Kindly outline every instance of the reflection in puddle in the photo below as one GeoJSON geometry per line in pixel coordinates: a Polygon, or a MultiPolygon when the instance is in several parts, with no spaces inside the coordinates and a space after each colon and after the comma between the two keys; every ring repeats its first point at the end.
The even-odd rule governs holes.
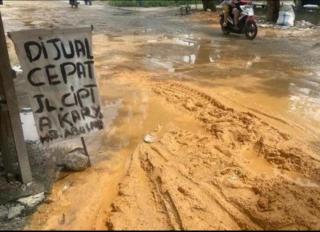
{"type": "Polygon", "coordinates": [[[246,68],[247,69],[251,68],[254,63],[256,63],[260,62],[261,58],[261,57],[256,55],[253,60],[251,60],[247,61],[246,68]]]}
{"type": "Polygon", "coordinates": [[[182,57],[184,62],[186,63],[193,64],[195,63],[196,59],[196,55],[194,54],[190,55],[186,55],[182,57]]]}
{"type": "Polygon", "coordinates": [[[147,60],[146,65],[146,66],[151,69],[155,68],[153,69],[161,68],[165,69],[169,72],[175,72],[174,64],[171,62],[167,61],[163,61],[157,58],[151,58],[147,60]]]}
{"type": "Polygon", "coordinates": [[[146,41],[148,42],[146,43],[157,43],[159,41],[155,39],[151,39],[146,41]]]}
{"type": "Polygon", "coordinates": [[[196,41],[191,38],[188,39],[188,38],[183,39],[179,38],[175,38],[174,41],[174,43],[178,45],[191,47],[195,46],[196,42],[196,41]]]}
{"type": "Polygon", "coordinates": [[[320,95],[319,91],[310,88],[298,86],[297,84],[291,83],[289,87],[290,95],[290,109],[288,109],[292,112],[298,112],[302,114],[302,116],[310,118],[314,120],[319,120],[320,118],[320,95]]]}
{"type": "Polygon", "coordinates": [[[289,97],[290,101],[290,105],[289,112],[299,112],[302,116],[319,122],[320,116],[320,94],[319,90],[320,86],[320,71],[312,72],[308,75],[308,78],[305,78],[298,82],[294,83],[290,83],[289,88],[290,95],[289,97]]]}
{"type": "MultiPolygon", "coordinates": [[[[174,72],[176,67],[179,67],[182,63],[193,64],[202,64],[213,63],[220,58],[220,49],[212,46],[210,40],[197,40],[193,39],[192,35],[186,35],[181,38],[176,38],[161,40],[147,40],[147,45],[142,46],[146,51],[148,60],[153,64],[156,64],[158,67],[163,68],[170,72],[174,72]]],[[[150,69],[148,61],[146,67],[150,69]]]]}

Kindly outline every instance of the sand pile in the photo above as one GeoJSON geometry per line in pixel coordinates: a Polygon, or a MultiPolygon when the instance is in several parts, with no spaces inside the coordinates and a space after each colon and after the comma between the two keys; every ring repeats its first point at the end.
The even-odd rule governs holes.
{"type": "Polygon", "coordinates": [[[318,184],[320,180],[320,159],[306,146],[290,136],[269,125],[251,113],[238,112],[220,103],[205,93],[176,82],[156,82],[153,86],[154,92],[165,99],[184,114],[190,114],[204,126],[205,132],[200,134],[185,130],[172,125],[167,126],[165,131],[158,134],[159,141],[151,144],[141,143],[136,149],[132,157],[130,167],[126,176],[119,186],[119,193],[112,205],[106,222],[109,229],[320,229],[320,189],[318,184]]]}

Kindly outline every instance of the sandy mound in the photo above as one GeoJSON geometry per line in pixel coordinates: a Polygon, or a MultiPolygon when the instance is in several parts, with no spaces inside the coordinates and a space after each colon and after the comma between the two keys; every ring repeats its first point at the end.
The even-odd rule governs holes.
{"type": "Polygon", "coordinates": [[[109,229],[320,229],[320,189],[318,183],[320,179],[320,161],[308,148],[288,135],[277,130],[250,113],[238,112],[221,104],[211,97],[196,90],[175,82],[159,82],[154,85],[154,91],[183,112],[191,114],[202,123],[206,130],[206,134],[197,134],[172,126],[163,134],[158,142],[150,144],[140,144],[132,156],[131,164],[127,175],[120,185],[118,196],[113,203],[106,223],[109,229]]]}

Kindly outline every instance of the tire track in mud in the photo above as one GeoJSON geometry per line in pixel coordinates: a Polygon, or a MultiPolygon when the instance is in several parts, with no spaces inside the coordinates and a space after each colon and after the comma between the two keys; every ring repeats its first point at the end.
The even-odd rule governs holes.
{"type": "Polygon", "coordinates": [[[154,175],[154,167],[148,158],[148,154],[147,153],[145,159],[141,159],[141,166],[147,174],[150,180],[153,184],[153,189],[154,187],[155,193],[160,198],[162,204],[166,210],[166,214],[167,214],[170,225],[173,229],[178,230],[176,229],[182,230],[184,229],[182,221],[176,206],[168,190],[164,190],[162,187],[162,180],[160,176],[158,176],[154,175]]]}
{"type": "Polygon", "coordinates": [[[143,167],[148,169],[139,157],[141,152],[141,146],[138,146],[132,157],[128,172],[124,180],[119,185],[119,191],[117,200],[111,206],[111,210],[106,221],[106,226],[108,230],[129,229],[139,230],[143,229],[145,225],[150,223],[149,229],[157,229],[161,228],[166,229],[174,229],[174,225],[171,223],[170,216],[167,212],[167,207],[162,196],[158,192],[159,190],[153,180],[149,175],[149,171],[142,168],[143,167]]]}
{"type": "Polygon", "coordinates": [[[132,161],[127,175],[120,185],[120,190],[118,196],[113,203],[111,211],[107,219],[107,224],[113,229],[232,229],[320,229],[320,224],[317,220],[320,216],[319,161],[315,154],[311,153],[306,146],[300,144],[288,135],[269,125],[250,113],[237,112],[217,101],[210,96],[180,83],[170,81],[153,84],[154,92],[163,97],[180,111],[194,116],[196,120],[200,121],[205,129],[204,133],[195,133],[181,129],[173,124],[159,137],[159,141],[151,144],[140,144],[132,156],[132,161]],[[297,180],[290,178],[292,174],[300,176],[297,180]],[[254,154],[248,158],[247,153],[254,154]]]}
{"type": "MultiPolygon", "coordinates": [[[[180,176],[185,180],[182,182],[188,182],[193,185],[192,187],[193,189],[197,188],[201,189],[202,193],[198,195],[205,194],[207,198],[216,203],[219,209],[216,208],[217,211],[223,211],[234,220],[235,223],[241,228],[250,229],[248,228],[255,229],[262,229],[251,220],[251,219],[241,212],[241,210],[235,205],[229,202],[223,194],[215,184],[211,182],[210,184],[198,182],[190,176],[184,173],[179,170],[177,170],[176,176],[180,176]]],[[[178,159],[175,159],[176,155],[173,154],[164,147],[163,146],[160,140],[160,144],[152,145],[149,147],[154,151],[156,151],[156,155],[158,155],[162,157],[168,161],[168,159],[164,158],[163,154],[171,154],[170,160],[172,164],[182,162],[178,159]]],[[[221,155],[224,156],[223,152],[221,155]]],[[[195,198],[192,199],[195,200],[195,198]]]]}
{"type": "Polygon", "coordinates": [[[196,119],[202,122],[208,131],[224,144],[228,144],[228,149],[240,149],[244,146],[249,145],[254,147],[258,153],[263,155],[267,161],[280,168],[287,170],[291,170],[303,173],[320,181],[320,167],[319,169],[320,160],[307,146],[295,140],[289,135],[278,130],[249,112],[237,112],[230,108],[225,106],[210,96],[204,93],[177,82],[171,81],[164,83],[157,83],[153,89],[155,93],[165,97],[167,101],[179,106],[183,109],[188,111],[196,117],[196,119]],[[316,161],[317,165],[313,165],[316,161]]]}
{"type": "MultiPolygon", "coordinates": [[[[220,207],[215,209],[218,211],[223,211],[234,220],[235,223],[241,228],[250,229],[248,228],[255,229],[262,229],[247,217],[233,204],[228,202],[224,195],[218,189],[212,182],[210,185],[203,183],[198,182],[191,177],[184,174],[181,170],[177,170],[176,176],[180,175],[184,180],[184,182],[188,182],[193,185],[192,188],[197,188],[201,189],[202,194],[205,194],[207,198],[216,203],[220,207]]],[[[162,150],[161,154],[171,153],[168,151],[164,148],[160,149],[156,147],[157,145],[151,146],[152,150],[156,151],[162,150]]],[[[171,159],[171,163],[179,163],[179,160],[171,159]]],[[[184,194],[186,192],[177,189],[184,194]]],[[[161,153],[157,152],[157,156],[161,153]]],[[[195,200],[195,198],[192,199],[195,200]]]]}

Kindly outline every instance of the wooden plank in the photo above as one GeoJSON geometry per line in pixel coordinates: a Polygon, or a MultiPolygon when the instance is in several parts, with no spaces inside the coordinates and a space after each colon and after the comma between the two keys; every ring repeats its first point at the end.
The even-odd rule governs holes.
{"type": "MultiPolygon", "coordinates": [[[[16,163],[18,162],[16,154],[15,146],[11,126],[9,112],[8,113],[5,97],[4,89],[2,83],[2,81],[0,81],[0,148],[2,155],[2,160],[6,173],[19,174],[17,169],[16,168],[16,163]]],[[[0,80],[2,80],[2,76],[0,71],[0,80]]]]}
{"type": "MultiPolygon", "coordinates": [[[[0,110],[0,147],[2,155],[2,161],[6,172],[14,174],[14,175],[19,174],[16,165],[18,161],[17,160],[16,152],[11,126],[9,112],[4,110],[0,110]]],[[[0,95],[4,95],[2,87],[0,87],[0,95]]],[[[3,105],[1,105],[2,109],[3,105]]]]}
{"type": "Polygon", "coordinates": [[[26,143],[25,144],[22,128],[19,109],[13,81],[13,72],[11,68],[10,63],[6,42],[6,39],[2,19],[1,12],[0,14],[0,55],[1,59],[0,66],[0,74],[3,89],[5,94],[5,98],[7,102],[7,107],[9,112],[11,127],[15,144],[17,157],[19,165],[19,169],[21,177],[23,183],[28,183],[32,181],[32,176],[27,152],[26,143]]]}

